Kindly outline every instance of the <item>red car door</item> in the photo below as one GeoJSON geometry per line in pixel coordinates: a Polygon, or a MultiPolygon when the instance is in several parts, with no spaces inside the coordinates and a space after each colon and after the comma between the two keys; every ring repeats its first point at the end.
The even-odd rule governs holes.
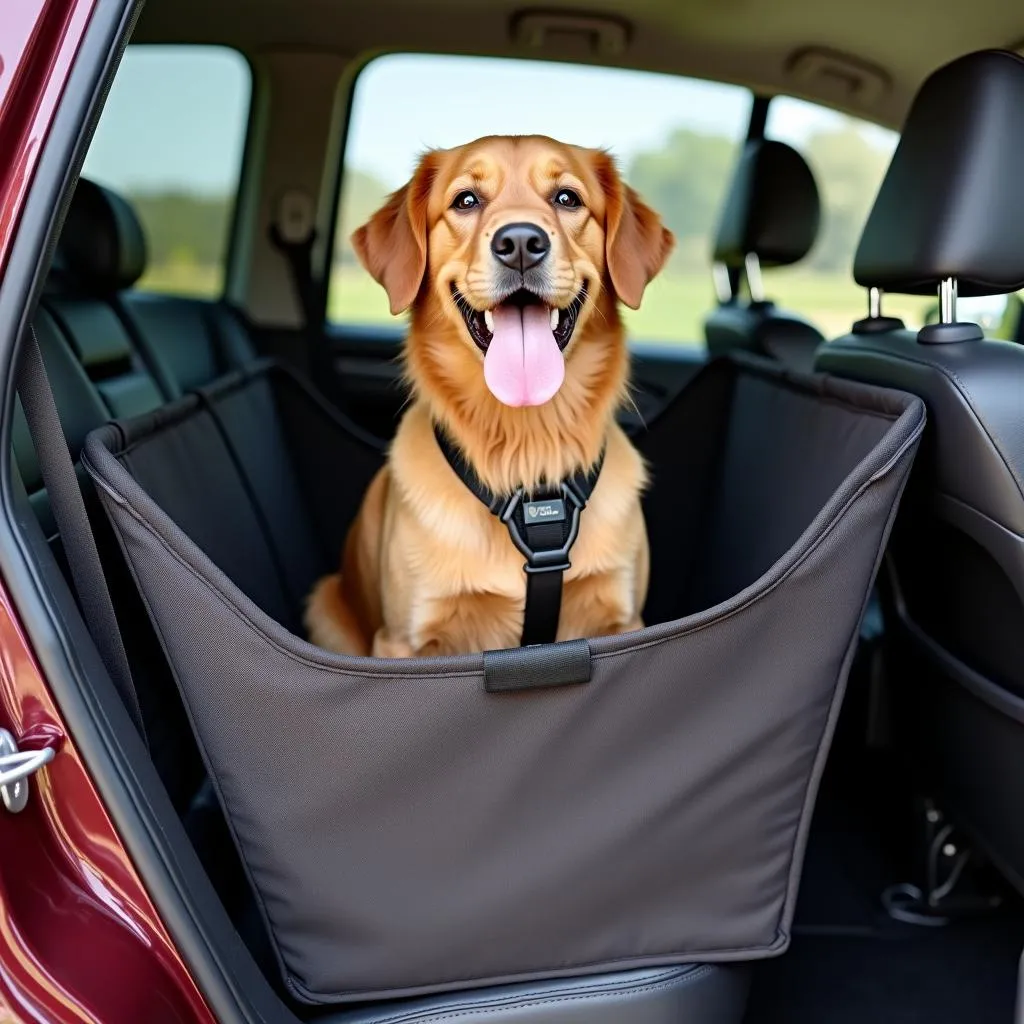
{"type": "MultiPolygon", "coordinates": [[[[148,896],[67,731],[5,587],[0,585],[0,836],[0,1015],[4,1020],[120,1024],[142,1022],[205,1022],[213,1019],[148,896]]],[[[70,74],[91,21],[102,7],[105,16],[120,16],[130,4],[114,0],[17,0],[0,5],[0,275],[6,267],[20,230],[27,231],[21,214],[70,74]]]]}

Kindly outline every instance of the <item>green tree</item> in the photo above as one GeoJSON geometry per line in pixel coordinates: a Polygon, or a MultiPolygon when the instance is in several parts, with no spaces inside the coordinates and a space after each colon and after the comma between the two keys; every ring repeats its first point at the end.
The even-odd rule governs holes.
{"type": "Polygon", "coordinates": [[[661,216],[677,238],[677,262],[693,268],[706,268],[710,257],[709,247],[726,188],[739,151],[739,143],[720,135],[699,132],[686,128],[678,128],[670,134],[661,148],[637,154],[628,167],[627,177],[630,183],[661,216]]]}
{"type": "Polygon", "coordinates": [[[838,129],[817,132],[809,138],[804,148],[806,156],[815,174],[822,197],[822,223],[817,244],[810,257],[810,265],[821,271],[850,273],[854,251],[888,163],[889,156],[884,150],[874,146],[855,124],[849,122],[838,129]]]}
{"type": "Polygon", "coordinates": [[[150,265],[160,266],[175,262],[207,267],[220,265],[224,259],[234,198],[227,196],[209,196],[183,192],[136,192],[128,197],[142,224],[145,232],[150,265]]]}

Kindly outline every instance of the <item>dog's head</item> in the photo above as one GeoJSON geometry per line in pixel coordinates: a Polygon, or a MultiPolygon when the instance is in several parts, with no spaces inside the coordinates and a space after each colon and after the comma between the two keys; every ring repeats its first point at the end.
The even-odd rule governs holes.
{"type": "Polygon", "coordinates": [[[413,307],[413,335],[431,335],[434,357],[450,380],[463,375],[472,365],[495,397],[511,407],[544,405],[559,391],[585,339],[609,346],[624,344],[615,300],[637,309],[645,288],[669,256],[674,240],[657,215],[622,181],[611,158],[604,152],[565,145],[544,137],[487,137],[456,149],[426,153],[411,181],[353,235],[353,246],[364,266],[387,291],[392,314],[413,307]]]}

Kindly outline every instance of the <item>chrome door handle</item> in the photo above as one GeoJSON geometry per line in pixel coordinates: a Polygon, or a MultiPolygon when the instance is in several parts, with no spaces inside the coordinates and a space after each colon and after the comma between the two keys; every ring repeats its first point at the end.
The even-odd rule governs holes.
{"type": "Polygon", "coordinates": [[[37,750],[19,751],[13,735],[7,730],[0,728],[0,799],[7,810],[13,813],[19,813],[26,806],[29,794],[29,778],[42,767],[52,761],[55,755],[55,748],[47,746],[37,750]]]}

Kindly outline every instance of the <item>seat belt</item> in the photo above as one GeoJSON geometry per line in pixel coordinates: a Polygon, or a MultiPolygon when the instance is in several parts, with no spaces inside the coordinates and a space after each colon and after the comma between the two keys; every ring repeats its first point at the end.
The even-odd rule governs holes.
{"type": "Polygon", "coordinates": [[[459,450],[436,423],[434,431],[437,442],[449,465],[467,488],[488,510],[505,524],[516,548],[525,556],[526,594],[521,647],[555,642],[559,623],[564,572],[571,568],[569,553],[578,536],[581,513],[593,493],[603,464],[604,449],[589,471],[581,470],[556,486],[528,496],[521,486],[509,495],[495,495],[478,477],[459,450]]]}
{"type": "Polygon", "coordinates": [[[312,201],[306,193],[299,190],[291,190],[281,197],[276,218],[269,226],[268,236],[271,243],[285,259],[302,318],[304,332],[307,339],[307,356],[308,368],[311,372],[315,369],[316,341],[314,332],[323,309],[322,297],[313,273],[312,255],[317,236],[314,224],[312,201]]]}
{"type": "Polygon", "coordinates": [[[97,646],[102,660],[143,740],[146,736],[139,700],[77,476],[46,373],[34,327],[30,326],[21,355],[17,387],[43,479],[71,572],[72,580],[87,627],[97,646]]]}

